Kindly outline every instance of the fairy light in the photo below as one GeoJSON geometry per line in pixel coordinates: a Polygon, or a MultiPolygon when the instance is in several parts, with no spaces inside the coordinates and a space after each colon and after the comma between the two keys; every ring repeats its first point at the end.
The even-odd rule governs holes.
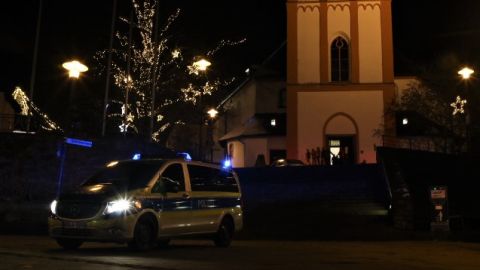
{"type": "Polygon", "coordinates": [[[21,108],[21,115],[35,115],[39,116],[40,121],[39,122],[40,126],[43,130],[52,131],[64,131],[44,113],[31,101],[29,99],[24,92],[20,87],[16,87],[12,93],[12,96],[17,103],[18,103],[21,108]]]}
{"type": "Polygon", "coordinates": [[[246,42],[246,38],[236,41],[226,40],[221,40],[215,49],[211,50],[207,53],[207,56],[211,56],[215,54],[218,51],[223,48],[227,46],[236,46],[246,42]]]}
{"type": "Polygon", "coordinates": [[[161,133],[165,131],[170,125],[170,123],[165,123],[167,124],[162,125],[159,130],[160,132],[161,133]]]}
{"type": "Polygon", "coordinates": [[[127,122],[133,122],[135,118],[134,115],[133,115],[130,113],[129,113],[126,118],[127,122]]]}
{"type": "Polygon", "coordinates": [[[176,49],[173,51],[172,52],[172,58],[175,59],[179,58],[180,56],[180,52],[181,54],[180,50],[176,49]]]}
{"type": "Polygon", "coordinates": [[[457,96],[455,102],[451,103],[450,105],[453,109],[453,110],[452,114],[455,115],[458,113],[462,114],[465,112],[464,107],[466,103],[467,105],[467,100],[465,99],[463,99],[459,96],[457,96]]]}
{"type": "Polygon", "coordinates": [[[122,123],[123,124],[119,125],[120,132],[123,133],[127,131],[129,126],[128,124],[122,123]]]}
{"type": "Polygon", "coordinates": [[[30,110],[28,104],[29,99],[21,89],[20,87],[16,87],[12,94],[12,95],[14,99],[18,104],[19,105],[21,110],[20,114],[25,116],[30,115],[30,110]]]}
{"type": "MultiPolygon", "coordinates": [[[[163,132],[175,125],[186,122],[175,114],[175,110],[170,110],[171,106],[181,106],[188,103],[196,105],[200,96],[211,95],[221,87],[227,87],[233,80],[225,81],[216,79],[210,80],[205,77],[201,79],[189,77],[178,87],[178,79],[170,74],[198,75],[206,70],[211,63],[205,60],[192,63],[190,59],[184,59],[185,52],[173,40],[171,28],[180,16],[182,10],[178,9],[163,22],[160,30],[154,25],[155,19],[155,13],[160,0],[132,0],[134,16],[133,29],[138,35],[130,45],[128,35],[119,31],[115,34],[119,47],[112,50],[113,59],[111,69],[115,86],[119,88],[123,96],[112,102],[120,105],[121,111],[110,111],[107,117],[117,119],[120,132],[138,132],[141,123],[147,118],[155,119],[152,138],[157,139],[161,137],[163,132]],[[152,100],[152,83],[154,79],[156,84],[155,101],[155,108],[151,108],[152,100]],[[128,91],[128,104],[124,104],[124,98],[128,91]],[[158,40],[154,40],[154,31],[158,32],[158,40]],[[130,70],[127,74],[127,62],[130,62],[130,70]],[[129,49],[131,53],[131,58],[128,58],[129,49]],[[193,79],[189,83],[188,78],[193,79]]],[[[210,50],[203,54],[210,59],[223,48],[244,43],[246,39],[236,41],[228,40],[221,40],[210,50]]],[[[100,63],[104,63],[110,51],[103,50],[95,53],[95,59],[100,63]]],[[[129,18],[119,18],[123,23],[130,24],[129,18]]]]}

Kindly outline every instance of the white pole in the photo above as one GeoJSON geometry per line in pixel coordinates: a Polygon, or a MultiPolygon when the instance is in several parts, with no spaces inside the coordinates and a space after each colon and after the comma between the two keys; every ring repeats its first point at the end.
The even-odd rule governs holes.
{"type": "Polygon", "coordinates": [[[111,27],[110,40],[109,47],[109,51],[107,63],[106,84],[105,89],[103,114],[102,125],[102,137],[105,136],[106,130],[107,111],[109,96],[110,82],[111,72],[112,54],[113,44],[113,40],[115,28],[116,13],[117,7],[117,0],[113,0],[111,27]]]}

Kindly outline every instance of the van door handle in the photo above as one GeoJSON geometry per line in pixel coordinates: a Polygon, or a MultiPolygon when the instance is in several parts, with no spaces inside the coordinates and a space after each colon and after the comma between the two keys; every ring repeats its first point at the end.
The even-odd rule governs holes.
{"type": "Polygon", "coordinates": [[[186,193],[185,193],[181,196],[185,199],[189,199],[190,197],[190,195],[186,193]]]}

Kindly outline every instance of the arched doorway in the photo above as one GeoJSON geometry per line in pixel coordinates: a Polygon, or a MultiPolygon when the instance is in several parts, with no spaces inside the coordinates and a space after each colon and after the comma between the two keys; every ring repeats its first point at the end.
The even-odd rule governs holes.
{"type": "Polygon", "coordinates": [[[357,163],[358,157],[358,127],[354,119],[350,115],[340,112],[329,117],[325,123],[323,130],[324,142],[324,146],[330,154],[330,164],[353,164],[357,163]]]}

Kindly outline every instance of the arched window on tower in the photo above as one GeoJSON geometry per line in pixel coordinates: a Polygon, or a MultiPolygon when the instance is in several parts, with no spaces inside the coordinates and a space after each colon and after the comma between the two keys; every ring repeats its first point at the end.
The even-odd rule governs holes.
{"type": "Polygon", "coordinates": [[[349,45],[346,39],[339,36],[332,41],[331,48],[331,82],[344,82],[349,81],[349,64],[350,66],[349,57],[349,45]]]}

